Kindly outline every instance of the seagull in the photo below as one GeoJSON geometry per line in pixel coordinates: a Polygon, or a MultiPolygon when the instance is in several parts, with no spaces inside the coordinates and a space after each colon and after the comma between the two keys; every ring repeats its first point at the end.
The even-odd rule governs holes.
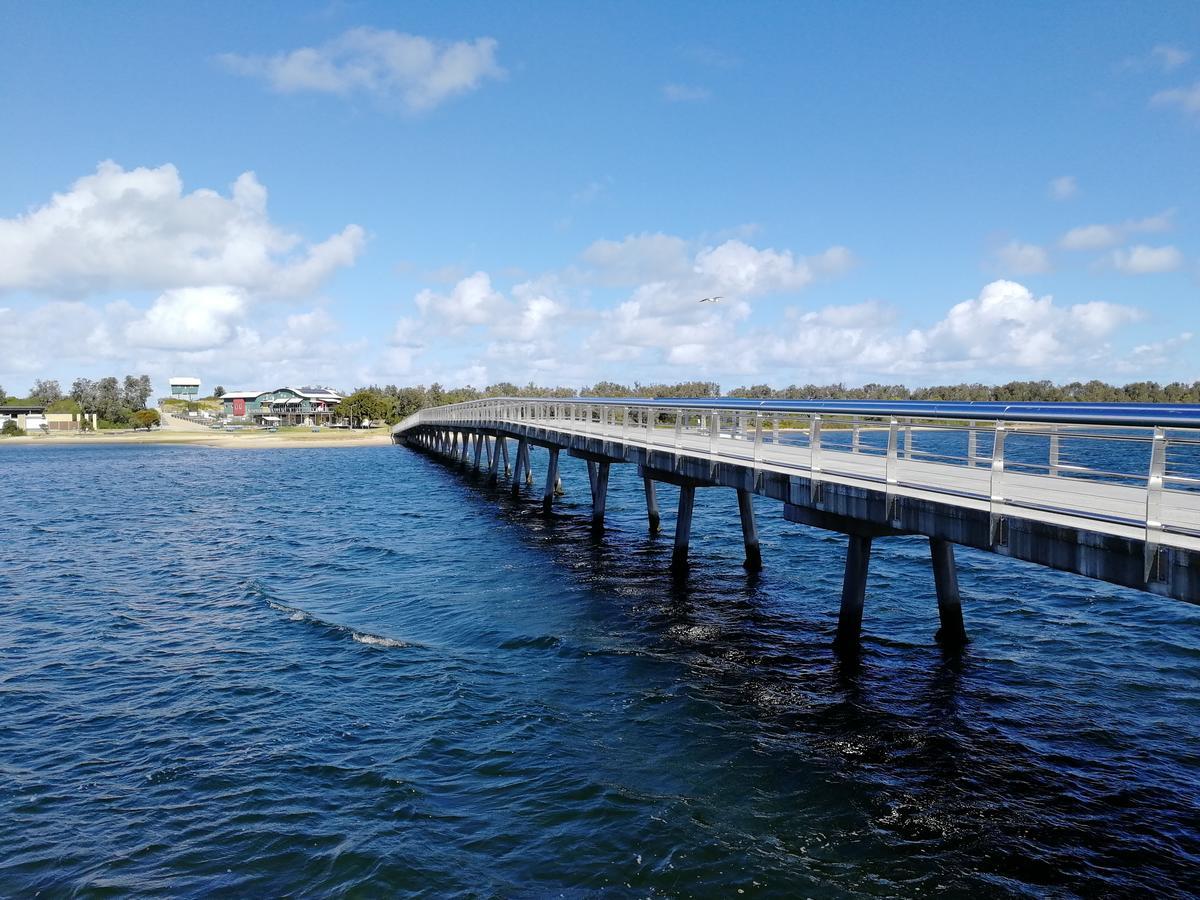
{"type": "Polygon", "coordinates": [[[716,303],[721,302],[724,298],[721,296],[713,296],[700,299],[698,302],[703,303],[716,303]]]}

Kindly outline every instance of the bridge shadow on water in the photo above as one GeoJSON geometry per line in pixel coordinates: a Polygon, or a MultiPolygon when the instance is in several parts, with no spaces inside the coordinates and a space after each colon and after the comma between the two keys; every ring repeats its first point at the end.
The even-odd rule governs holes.
{"type": "MultiPolygon", "coordinates": [[[[835,879],[851,853],[887,869],[891,890],[928,889],[931,858],[942,889],[1024,893],[1035,886],[1066,885],[1082,893],[1186,893],[1187,871],[1200,857],[1194,823],[1196,791],[1178,794],[1137,778],[1138,747],[1096,753],[1081,739],[1043,740],[1036,730],[1070,731],[1071,716],[1056,720],[1065,701],[1044,678],[1027,680],[1002,657],[971,644],[962,652],[943,651],[932,639],[937,617],[923,545],[901,540],[878,554],[867,601],[868,621],[877,608],[884,615],[867,625],[859,651],[838,654],[832,649],[844,551],[843,539],[785,522],[773,503],[758,501],[765,570],[743,571],[737,509],[731,491],[699,491],[689,568],[670,572],[675,489],[660,484],[663,531],[648,535],[640,480],[614,466],[606,528],[597,531],[590,523],[590,494],[582,462],[563,457],[560,472],[566,491],[549,516],[542,514],[540,485],[513,490],[465,466],[421,453],[453,477],[465,477],[467,501],[490,509],[498,521],[596,598],[581,614],[634,636],[640,652],[681,666],[685,695],[720,732],[729,775],[755,797],[753,826],[815,872],[835,879]],[[796,807],[825,809],[830,830],[858,835],[828,857],[812,851],[812,835],[793,835],[788,825],[796,807]],[[897,635],[887,631],[903,615],[909,620],[897,635]]],[[[965,581],[969,633],[972,616],[969,573],[965,581]]],[[[535,454],[535,472],[545,473],[544,461],[535,454]]]]}

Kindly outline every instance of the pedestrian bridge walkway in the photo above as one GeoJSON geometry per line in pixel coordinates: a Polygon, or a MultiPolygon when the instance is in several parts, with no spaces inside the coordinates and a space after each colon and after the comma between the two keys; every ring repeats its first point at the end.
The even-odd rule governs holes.
{"type": "Polygon", "coordinates": [[[957,543],[1189,601],[1200,601],[1200,406],[713,400],[551,399],[495,398],[423,410],[393,427],[393,440],[432,450],[500,477],[533,484],[529,446],[542,446],[550,452],[542,500],[548,513],[554,501],[560,452],[586,460],[591,478],[594,525],[602,528],[609,469],[613,463],[637,464],[644,481],[651,529],[659,524],[654,484],[665,481],[681,487],[673,565],[686,568],[694,489],[731,486],[738,494],[749,567],[760,566],[752,495],[781,500],[788,520],[847,533],[850,540],[839,637],[844,644],[857,641],[872,539],[914,533],[929,537],[942,624],[941,639],[952,644],[964,640],[952,548],[957,543]]]}

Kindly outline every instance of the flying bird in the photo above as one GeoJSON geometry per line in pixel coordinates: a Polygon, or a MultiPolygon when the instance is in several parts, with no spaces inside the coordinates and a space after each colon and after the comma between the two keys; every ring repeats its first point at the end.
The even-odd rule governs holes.
{"type": "Polygon", "coordinates": [[[721,302],[724,298],[721,296],[713,296],[700,299],[698,302],[703,303],[716,303],[721,302]]]}

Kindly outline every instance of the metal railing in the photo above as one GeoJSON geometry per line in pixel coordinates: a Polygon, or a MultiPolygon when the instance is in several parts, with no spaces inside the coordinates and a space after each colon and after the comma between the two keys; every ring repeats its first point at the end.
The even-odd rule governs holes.
{"type": "Polygon", "coordinates": [[[491,398],[418,411],[393,428],[398,435],[419,426],[507,429],[536,438],[551,432],[594,437],[614,442],[807,477],[817,486],[826,481],[859,484],[895,495],[931,496],[942,501],[988,509],[995,529],[1004,515],[1018,515],[1145,540],[1148,572],[1152,555],[1161,544],[1200,549],[1200,405],[879,402],[869,401],[764,401],[723,399],[491,398]]]}

